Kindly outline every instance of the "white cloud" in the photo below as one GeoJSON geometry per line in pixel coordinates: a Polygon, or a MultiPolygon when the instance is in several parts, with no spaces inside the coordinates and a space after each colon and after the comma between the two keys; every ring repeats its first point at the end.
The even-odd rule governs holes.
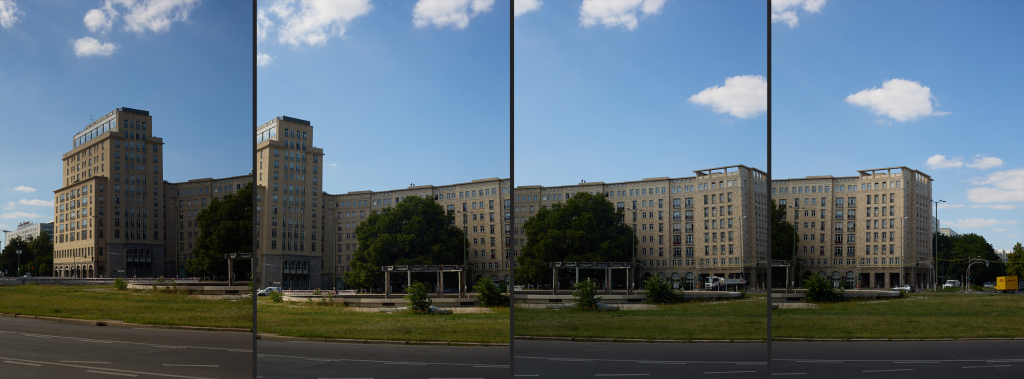
{"type": "Polygon", "coordinates": [[[586,27],[590,27],[600,23],[609,28],[621,26],[628,30],[635,30],[638,26],[638,13],[642,13],[641,18],[659,13],[665,4],[665,0],[584,0],[580,8],[580,25],[586,27]]]}
{"type": "Polygon", "coordinates": [[[4,28],[9,28],[19,21],[19,15],[23,16],[24,12],[17,10],[17,4],[12,0],[0,0],[0,25],[4,28]]]}
{"type": "Polygon", "coordinates": [[[882,88],[866,89],[848,96],[845,101],[851,104],[870,108],[875,115],[883,115],[901,122],[914,121],[921,117],[943,115],[950,113],[933,111],[932,102],[934,98],[930,92],[930,88],[920,85],[920,83],[903,79],[892,79],[883,83],[882,88]]]}
{"type": "Polygon", "coordinates": [[[14,191],[25,192],[35,192],[36,190],[37,189],[25,186],[20,186],[13,188],[14,191]]]}
{"type": "Polygon", "coordinates": [[[979,169],[986,169],[996,167],[1004,164],[1004,161],[999,158],[995,157],[990,157],[979,154],[972,158],[973,163],[966,164],[967,166],[972,168],[979,169]]]}
{"type": "Polygon", "coordinates": [[[971,180],[972,184],[987,186],[981,187],[971,188],[967,190],[968,199],[973,202],[980,203],[1007,202],[1024,202],[1024,168],[1020,168],[1010,170],[995,172],[984,178],[978,178],[971,180]]]}
{"type": "Polygon", "coordinates": [[[333,163],[327,165],[330,167],[337,167],[337,164],[333,163]]]}
{"type": "Polygon", "coordinates": [[[22,199],[18,201],[18,204],[36,206],[47,206],[51,207],[53,206],[53,202],[49,201],[34,199],[32,200],[22,199]]]}
{"type": "Polygon", "coordinates": [[[16,205],[15,204],[14,202],[7,202],[3,207],[3,209],[14,209],[12,208],[16,205]]]}
{"type": "Polygon", "coordinates": [[[991,230],[995,232],[1004,232],[1008,230],[1004,228],[995,228],[991,230]]]}
{"type": "Polygon", "coordinates": [[[796,13],[799,8],[809,13],[816,13],[820,12],[826,1],[824,0],[772,0],[771,5],[772,11],[771,15],[772,23],[781,22],[786,23],[791,29],[798,25],[799,20],[796,13]]]}
{"type": "Polygon", "coordinates": [[[470,18],[482,13],[489,12],[494,4],[494,0],[419,0],[413,10],[413,25],[418,28],[425,27],[432,24],[438,28],[442,28],[446,26],[450,26],[454,29],[459,30],[464,29],[468,26],[470,18]]]}
{"type": "MultiPolygon", "coordinates": [[[[281,20],[281,25],[278,29],[278,42],[298,46],[305,44],[311,46],[323,45],[330,36],[344,36],[347,24],[356,18],[368,14],[373,7],[368,0],[338,1],[316,0],[280,0],[271,5],[265,14],[268,22],[270,14],[281,20]]],[[[267,23],[265,31],[269,33],[269,28],[273,23],[267,23]]],[[[258,29],[258,39],[260,33],[258,29]]]]}
{"type": "Polygon", "coordinates": [[[964,206],[963,204],[957,204],[941,203],[937,205],[939,209],[947,209],[960,208],[964,206]]]}
{"type": "Polygon", "coordinates": [[[144,33],[147,29],[156,33],[167,32],[174,21],[188,21],[189,12],[198,4],[200,0],[151,0],[136,2],[124,0],[128,8],[128,12],[124,15],[125,29],[140,33],[144,33]]]}
{"type": "Polygon", "coordinates": [[[265,39],[267,35],[269,30],[274,24],[266,15],[266,11],[261,8],[257,10],[257,41],[259,42],[265,39]]]}
{"type": "Polygon", "coordinates": [[[513,7],[513,11],[514,17],[518,17],[526,13],[539,9],[543,3],[542,1],[538,0],[514,0],[513,7]]]}
{"type": "Polygon", "coordinates": [[[972,219],[960,219],[954,222],[950,221],[942,221],[943,227],[964,228],[978,228],[989,227],[1002,224],[1013,224],[1017,222],[1015,220],[1003,221],[992,219],[970,218],[972,219]]]}
{"type": "Polygon", "coordinates": [[[258,53],[257,58],[257,65],[262,67],[268,65],[273,59],[274,58],[269,55],[264,53],[258,53]]]}
{"type": "Polygon", "coordinates": [[[113,9],[109,9],[109,11],[114,13],[108,14],[107,9],[91,9],[86,14],[83,21],[87,28],[92,32],[105,32],[110,30],[112,26],[114,18],[117,14],[113,9]]]}
{"type": "Polygon", "coordinates": [[[726,113],[739,118],[752,118],[767,110],[767,82],[763,76],[744,75],[726,78],[725,85],[709,87],[690,97],[689,101],[700,105],[711,106],[716,113],[726,113]]]}
{"type": "Polygon", "coordinates": [[[0,215],[0,219],[19,219],[40,218],[44,216],[32,213],[18,212],[11,213],[5,213],[0,215]]]}
{"type": "Polygon", "coordinates": [[[82,57],[95,55],[110,56],[119,46],[112,43],[102,43],[96,39],[91,37],[84,37],[74,42],[74,48],[76,56],[82,57]]]}
{"type": "Polygon", "coordinates": [[[964,164],[961,157],[953,157],[952,159],[948,159],[943,155],[937,154],[927,159],[928,160],[924,163],[928,166],[933,169],[946,168],[953,168],[962,167],[964,164]]]}
{"type": "Polygon", "coordinates": [[[1016,208],[1016,206],[1015,205],[1007,204],[998,204],[994,205],[972,205],[971,208],[973,209],[977,209],[986,208],[996,210],[1011,210],[1016,208]]]}

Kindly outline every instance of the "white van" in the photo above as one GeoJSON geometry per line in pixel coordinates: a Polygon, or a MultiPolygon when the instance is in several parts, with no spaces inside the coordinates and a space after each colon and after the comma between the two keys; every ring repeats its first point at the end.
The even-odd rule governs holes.
{"type": "Polygon", "coordinates": [[[945,284],[943,285],[943,289],[952,288],[960,288],[962,283],[958,280],[947,280],[945,284]]]}

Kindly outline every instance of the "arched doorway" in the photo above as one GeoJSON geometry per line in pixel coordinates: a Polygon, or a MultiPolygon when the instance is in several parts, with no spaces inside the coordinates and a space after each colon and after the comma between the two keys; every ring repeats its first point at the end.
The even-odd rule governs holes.
{"type": "Polygon", "coordinates": [[[691,290],[694,289],[694,273],[692,272],[687,272],[685,276],[685,280],[687,288],[691,290]]]}

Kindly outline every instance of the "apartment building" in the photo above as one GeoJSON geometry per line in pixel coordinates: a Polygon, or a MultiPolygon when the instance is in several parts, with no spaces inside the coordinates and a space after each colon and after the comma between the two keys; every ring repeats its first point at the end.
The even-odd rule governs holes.
{"type": "Polygon", "coordinates": [[[602,194],[619,209],[625,212],[624,222],[633,226],[638,239],[635,256],[640,263],[640,276],[645,277],[655,275],[686,286],[697,286],[708,276],[747,279],[750,284],[764,283],[764,263],[767,259],[768,230],[769,218],[766,174],[760,170],[741,165],[735,165],[694,171],[695,176],[675,178],[663,177],[616,183],[584,182],[574,185],[550,187],[522,186],[515,188],[514,214],[512,234],[514,256],[518,256],[528,241],[524,229],[525,222],[539,210],[567,200],[577,193],[602,194]]]}
{"type": "Polygon", "coordinates": [[[327,248],[329,253],[324,256],[326,272],[332,273],[334,288],[344,288],[343,280],[346,272],[350,272],[352,257],[358,247],[355,228],[372,213],[394,205],[409,196],[432,198],[455,217],[454,224],[464,229],[467,238],[466,261],[472,269],[470,281],[474,283],[481,278],[488,278],[497,283],[509,283],[511,218],[510,179],[490,178],[442,186],[423,185],[388,191],[359,191],[334,195],[324,194],[326,207],[324,212],[329,233],[327,248]]]}
{"type": "Polygon", "coordinates": [[[62,156],[62,187],[54,191],[54,276],[103,277],[121,276],[132,277],[151,277],[173,273],[173,266],[168,265],[165,243],[166,238],[165,205],[162,201],[163,139],[154,136],[152,118],[147,111],[128,108],[118,108],[88,125],[73,137],[73,148],[62,156]]]}
{"type": "Polygon", "coordinates": [[[54,222],[44,223],[23,222],[18,225],[16,230],[5,234],[5,247],[11,241],[16,238],[20,238],[25,241],[29,241],[33,240],[45,232],[49,234],[51,242],[53,241],[54,229],[54,222]]]}
{"type": "Polygon", "coordinates": [[[932,217],[929,212],[932,198],[932,178],[920,171],[903,166],[858,171],[858,175],[849,177],[813,176],[797,179],[772,180],[771,197],[787,211],[787,220],[795,225],[797,237],[793,244],[795,257],[801,261],[803,270],[797,281],[812,274],[822,274],[835,280],[853,282],[857,288],[889,288],[901,283],[920,285],[932,282],[932,217]]]}
{"type": "Polygon", "coordinates": [[[323,150],[313,147],[313,127],[309,121],[285,116],[280,116],[257,127],[257,145],[255,153],[257,158],[256,186],[257,207],[254,211],[257,231],[256,257],[257,277],[261,288],[272,284],[294,289],[329,288],[332,283],[329,270],[325,272],[323,254],[328,251],[323,244],[328,240],[323,236],[326,230],[321,189],[321,180],[323,150]]]}
{"type": "Polygon", "coordinates": [[[213,201],[240,190],[253,180],[251,175],[244,175],[218,179],[210,178],[195,179],[177,183],[164,182],[165,203],[167,204],[170,215],[168,230],[170,237],[167,247],[171,253],[176,276],[181,277],[191,276],[186,269],[186,263],[194,257],[193,250],[200,233],[197,217],[201,211],[210,205],[213,201]]]}

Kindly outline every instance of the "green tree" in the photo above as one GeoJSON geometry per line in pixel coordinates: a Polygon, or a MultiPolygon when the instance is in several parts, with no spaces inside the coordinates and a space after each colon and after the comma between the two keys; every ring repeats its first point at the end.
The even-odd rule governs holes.
{"type": "Polygon", "coordinates": [[[596,283],[590,278],[587,279],[574,284],[575,290],[573,294],[574,302],[576,307],[581,310],[588,311],[599,310],[598,305],[602,298],[597,295],[596,283]]]}
{"type": "Polygon", "coordinates": [[[408,196],[395,206],[385,208],[379,213],[371,213],[367,219],[356,227],[356,234],[358,245],[351,262],[352,271],[345,274],[345,283],[351,287],[379,286],[383,284],[382,266],[402,265],[463,264],[464,260],[465,235],[459,227],[455,225],[453,215],[446,213],[442,206],[429,197],[408,196]]]}
{"type": "Polygon", "coordinates": [[[644,286],[648,303],[655,304],[668,304],[683,302],[683,295],[679,293],[676,293],[669,282],[657,275],[653,275],[644,280],[644,286]]]}
{"type": "Polygon", "coordinates": [[[418,281],[412,283],[407,289],[407,294],[403,298],[408,301],[408,307],[416,313],[424,313],[429,312],[429,308],[432,304],[432,302],[428,297],[427,290],[424,284],[418,281]]]}
{"type": "Polygon", "coordinates": [[[1024,280],[1024,247],[1019,241],[1013,248],[1013,252],[1008,255],[1007,270],[1006,274],[1012,276],[1016,276],[1019,282],[1020,281],[1024,280]]]}
{"type": "Polygon", "coordinates": [[[2,269],[8,276],[23,275],[27,272],[32,265],[34,258],[30,240],[24,240],[19,236],[11,239],[5,246],[2,253],[2,269]],[[17,254],[18,249],[22,251],[20,258],[17,254]],[[21,267],[18,269],[19,261],[21,267]]]}
{"type": "Polygon", "coordinates": [[[955,279],[962,281],[966,280],[967,269],[971,259],[982,259],[990,261],[988,265],[976,263],[971,267],[971,283],[980,284],[989,281],[995,281],[996,277],[1005,274],[1007,267],[1003,264],[991,245],[980,235],[972,233],[951,237],[936,233],[932,237],[937,237],[939,274],[942,280],[955,279]]]}
{"type": "Polygon", "coordinates": [[[34,267],[33,271],[34,275],[43,276],[49,276],[53,275],[53,243],[49,234],[44,231],[37,237],[32,239],[29,245],[33,255],[32,263],[34,267]]]}
{"type": "MultiPolygon", "coordinates": [[[[771,252],[772,260],[784,260],[793,262],[793,267],[789,270],[790,275],[798,275],[802,268],[802,261],[796,258],[796,252],[797,234],[794,225],[786,219],[788,214],[786,206],[776,204],[774,198],[771,202],[771,234],[772,238],[771,243],[771,252]]],[[[786,268],[773,268],[772,275],[773,286],[785,286],[787,281],[792,279],[785,278],[786,268]]]]}
{"type": "MultiPolygon", "coordinates": [[[[223,255],[230,253],[253,253],[252,243],[253,215],[253,188],[251,182],[240,190],[229,194],[220,199],[214,199],[209,206],[201,211],[197,218],[200,229],[200,235],[193,250],[193,258],[189,260],[186,267],[188,271],[194,275],[207,276],[227,276],[227,260],[223,255]]],[[[246,274],[239,277],[249,277],[248,273],[251,269],[248,260],[235,260],[234,266],[245,270],[246,274]]]]}
{"type": "Polygon", "coordinates": [[[843,290],[834,288],[832,281],[823,275],[815,274],[806,279],[804,284],[808,301],[816,303],[830,303],[839,302],[844,301],[843,290]]]}
{"type": "Polygon", "coordinates": [[[549,262],[566,261],[633,261],[634,244],[637,240],[631,226],[623,222],[625,215],[623,209],[616,210],[613,204],[606,199],[603,194],[594,195],[584,192],[578,192],[565,202],[552,205],[550,209],[542,207],[536,214],[525,222],[524,227],[528,242],[522,249],[519,259],[519,266],[515,269],[516,283],[551,283],[549,262]]]}
{"type": "Polygon", "coordinates": [[[509,296],[506,295],[488,278],[481,277],[473,288],[478,294],[481,305],[491,307],[504,307],[509,306],[510,302],[509,296]]]}

